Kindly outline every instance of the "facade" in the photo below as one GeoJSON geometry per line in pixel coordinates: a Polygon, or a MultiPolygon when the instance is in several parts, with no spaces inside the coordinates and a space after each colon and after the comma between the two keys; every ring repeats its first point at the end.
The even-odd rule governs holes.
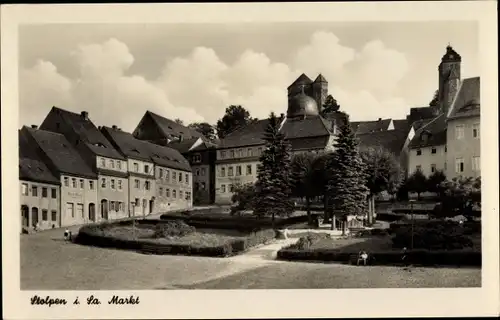
{"type": "MultiPolygon", "coordinates": [[[[50,190],[51,205],[50,218],[51,222],[44,223],[44,227],[55,225],[55,227],[61,227],[100,221],[104,217],[97,215],[97,175],[91,169],[82,159],[77,151],[73,148],[69,142],[63,135],[47,131],[34,128],[23,127],[20,132],[33,152],[37,154],[41,160],[57,179],[60,186],[59,193],[59,205],[54,204],[57,200],[57,192],[54,199],[53,190],[50,190]],[[52,223],[53,214],[53,210],[56,211],[56,223],[52,223]],[[53,208],[58,206],[59,210],[53,208]]],[[[41,193],[41,197],[44,198],[45,192],[42,186],[41,193]]],[[[31,196],[33,196],[33,186],[31,186],[31,196]]],[[[41,221],[45,221],[43,211],[41,221]]],[[[21,190],[22,194],[27,192],[21,190]]]]}
{"type": "Polygon", "coordinates": [[[97,194],[98,201],[97,212],[97,216],[105,220],[110,219],[124,218],[128,216],[128,190],[116,188],[121,182],[123,184],[128,178],[126,158],[118,152],[91,121],[86,111],[83,111],[79,114],[67,111],[59,108],[53,107],[45,119],[40,127],[41,129],[62,134],[77,151],[92,171],[98,175],[97,194]]]}

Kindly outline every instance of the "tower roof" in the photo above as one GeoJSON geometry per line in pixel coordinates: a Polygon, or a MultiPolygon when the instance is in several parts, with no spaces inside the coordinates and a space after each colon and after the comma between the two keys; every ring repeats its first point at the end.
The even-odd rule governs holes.
{"type": "Polygon", "coordinates": [[[446,52],[442,57],[442,62],[461,62],[461,56],[455,51],[451,45],[448,45],[446,48],[446,52]]]}
{"type": "Polygon", "coordinates": [[[293,86],[304,85],[308,85],[312,83],[312,81],[308,76],[303,73],[287,88],[289,88],[293,86]]]}
{"type": "Polygon", "coordinates": [[[290,118],[299,117],[314,116],[318,116],[318,109],[316,101],[312,98],[306,95],[302,89],[302,92],[291,100],[287,112],[287,117],[290,118]]]}
{"type": "Polygon", "coordinates": [[[320,73],[314,81],[316,83],[320,82],[324,82],[326,83],[328,82],[321,73],[320,73]]]}

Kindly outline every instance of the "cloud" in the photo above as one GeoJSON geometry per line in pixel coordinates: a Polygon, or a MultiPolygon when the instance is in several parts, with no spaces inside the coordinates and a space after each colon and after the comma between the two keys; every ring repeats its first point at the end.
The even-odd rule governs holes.
{"type": "Polygon", "coordinates": [[[265,118],[272,111],[278,114],[287,112],[287,87],[303,71],[313,78],[320,72],[329,80],[330,93],[337,99],[343,110],[351,114],[351,120],[374,119],[381,117],[404,117],[407,108],[405,101],[394,94],[400,81],[408,71],[409,66],[404,54],[387,47],[379,40],[370,41],[359,50],[342,45],[337,36],[332,33],[320,31],[311,35],[310,41],[291,53],[291,58],[288,64],[278,61],[273,61],[264,53],[248,49],[241,53],[233,63],[229,64],[221,60],[214,49],[205,47],[195,47],[189,54],[166,60],[163,66],[158,66],[159,73],[158,79],[147,79],[140,75],[130,73],[130,69],[137,57],[133,56],[126,44],[114,38],[102,43],[82,44],[70,53],[79,71],[79,76],[71,79],[61,74],[53,63],[39,60],[32,68],[21,71],[20,86],[22,120],[42,119],[50,106],[55,105],[77,112],[88,110],[91,118],[98,125],[117,125],[128,131],[132,131],[147,109],[170,118],[181,118],[187,123],[195,121],[207,121],[214,124],[222,115],[226,107],[231,104],[242,104],[254,117],[265,118]]]}

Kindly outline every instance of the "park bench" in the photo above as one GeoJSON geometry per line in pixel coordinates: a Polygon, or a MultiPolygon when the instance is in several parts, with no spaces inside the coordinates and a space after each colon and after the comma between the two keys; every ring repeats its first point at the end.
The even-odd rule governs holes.
{"type": "Polygon", "coordinates": [[[366,266],[369,258],[369,254],[364,251],[360,251],[359,253],[355,254],[351,254],[349,259],[352,265],[353,264],[360,265],[360,261],[361,262],[366,266]]]}

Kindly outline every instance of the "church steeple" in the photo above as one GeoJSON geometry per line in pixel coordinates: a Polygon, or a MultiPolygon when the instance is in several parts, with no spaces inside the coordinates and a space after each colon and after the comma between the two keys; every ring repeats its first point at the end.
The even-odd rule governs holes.
{"type": "Polygon", "coordinates": [[[442,57],[438,68],[439,76],[439,95],[438,113],[442,112],[446,113],[450,107],[454,98],[457,93],[459,84],[461,80],[461,56],[453,48],[449,43],[445,53],[442,57]]]}

